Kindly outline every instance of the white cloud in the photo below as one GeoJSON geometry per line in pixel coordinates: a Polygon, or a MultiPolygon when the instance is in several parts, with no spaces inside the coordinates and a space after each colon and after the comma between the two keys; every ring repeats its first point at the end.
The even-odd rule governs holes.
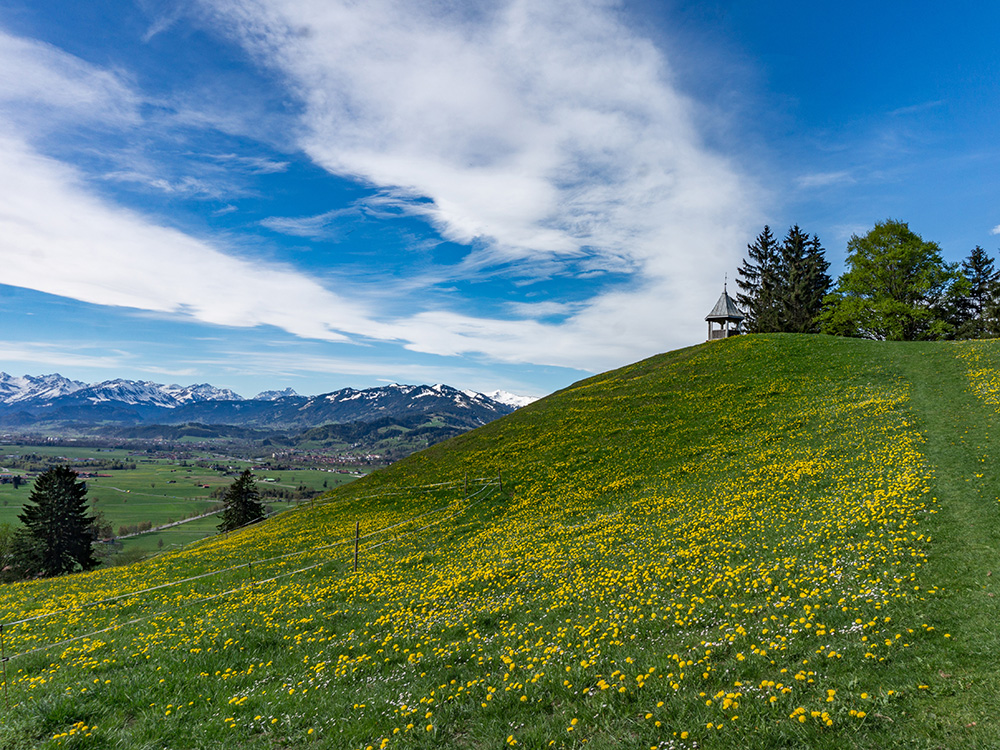
{"type": "Polygon", "coordinates": [[[139,101],[125,81],[114,72],[98,69],[73,56],[47,44],[10,35],[0,28],[0,69],[5,73],[0,78],[0,101],[5,117],[24,127],[34,127],[45,121],[72,119],[77,125],[82,121],[95,121],[122,124],[137,122],[139,101]]]}
{"type": "Polygon", "coordinates": [[[991,234],[996,235],[1000,235],[1000,225],[996,225],[991,231],[991,234]]]}
{"type": "MultiPolygon", "coordinates": [[[[611,270],[633,274],[630,282],[573,305],[562,324],[480,318],[471,313],[429,309],[413,294],[412,314],[392,321],[378,321],[372,308],[334,293],[303,273],[255,262],[96,198],[77,169],[40,154],[28,143],[29,128],[8,113],[8,133],[0,138],[0,255],[5,282],[91,302],[167,313],[227,326],[273,325],[296,335],[335,341],[354,336],[401,342],[411,350],[446,355],[483,353],[500,360],[599,370],[700,338],[703,317],[718,294],[721,277],[738,263],[754,208],[751,189],[725,160],[704,148],[693,125],[692,106],[672,85],[664,57],[653,44],[624,26],[608,2],[512,2],[480,14],[461,4],[439,7],[385,0],[349,4],[317,0],[232,3],[218,0],[216,10],[260,59],[284,72],[303,101],[300,145],[319,165],[380,187],[383,206],[423,214],[450,240],[473,244],[475,250],[456,275],[491,268],[531,277],[564,263],[572,273],[611,270]]],[[[47,108],[104,123],[137,124],[138,99],[120,75],[97,69],[52,47],[0,35],[0,60],[26,72],[26,87],[0,86],[0,103],[16,102],[18,113],[47,108]]],[[[281,231],[322,231],[324,215],[270,225],[281,231]]],[[[279,171],[280,162],[238,165],[244,169],[279,171]]],[[[171,180],[157,189],[183,189],[171,180]]]]}
{"type": "Polygon", "coordinates": [[[589,270],[604,268],[635,273],[630,291],[601,294],[562,326],[548,327],[529,321],[491,321],[443,311],[419,312],[393,328],[412,348],[437,353],[483,351],[505,358],[593,367],[691,341],[716,296],[724,273],[737,265],[755,209],[752,190],[725,160],[705,149],[693,124],[692,104],[673,88],[664,55],[648,40],[623,25],[613,4],[596,0],[540,3],[518,0],[484,8],[465,4],[431,5],[385,0],[351,3],[322,0],[204,0],[219,16],[218,27],[228,29],[263,62],[285,73],[304,102],[301,145],[314,160],[332,172],[366,180],[433,222],[446,239],[476,245],[467,265],[481,268],[515,263],[518,272],[531,276],[534,265],[586,259],[589,270]]]}
{"type": "MultiPolygon", "coordinates": [[[[28,141],[46,125],[38,116],[44,110],[48,119],[121,126],[135,124],[137,96],[117,77],[47,45],[18,38],[0,31],[0,68],[17,73],[0,81],[0,262],[3,283],[93,303],[179,315],[214,324],[241,327],[271,325],[303,337],[345,342],[348,333],[377,334],[379,329],[360,304],[347,301],[304,274],[285,267],[241,259],[210,244],[95,196],[77,169],[40,153],[28,141]]],[[[188,179],[154,181],[148,171],[131,171],[104,176],[137,183],[168,192],[206,193],[207,187],[188,179]]],[[[245,158],[236,162],[241,169],[280,171],[285,163],[245,158]]],[[[224,154],[221,161],[234,161],[224,154]]]]}
{"type": "Polygon", "coordinates": [[[796,181],[797,186],[803,189],[821,187],[826,187],[841,184],[853,184],[855,179],[849,171],[838,171],[834,172],[815,173],[800,176],[796,181]]]}
{"type": "Polygon", "coordinates": [[[206,243],[171,228],[155,225],[141,216],[109,204],[91,195],[75,171],[66,165],[40,155],[20,140],[0,136],[0,261],[4,270],[3,283],[94,303],[184,315],[209,323],[230,326],[273,325],[300,336],[331,340],[345,340],[341,331],[357,331],[373,327],[356,304],[351,304],[304,275],[285,268],[256,263],[226,254],[206,243]]]}

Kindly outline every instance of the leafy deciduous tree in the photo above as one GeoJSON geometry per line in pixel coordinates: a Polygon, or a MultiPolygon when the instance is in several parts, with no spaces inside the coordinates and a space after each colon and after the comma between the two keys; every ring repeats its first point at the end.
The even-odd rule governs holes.
{"type": "Polygon", "coordinates": [[[848,244],[847,269],[840,278],[834,291],[827,298],[827,307],[821,316],[822,330],[827,333],[884,340],[909,340],[946,338],[954,333],[953,310],[963,286],[954,284],[959,275],[955,266],[944,263],[937,244],[925,241],[903,222],[887,220],[879,223],[862,238],[854,234],[848,244]]]}

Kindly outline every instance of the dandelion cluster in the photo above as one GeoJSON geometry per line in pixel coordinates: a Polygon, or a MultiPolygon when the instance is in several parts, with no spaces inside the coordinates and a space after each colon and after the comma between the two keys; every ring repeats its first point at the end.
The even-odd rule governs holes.
{"type": "Polygon", "coordinates": [[[957,355],[966,363],[967,373],[972,391],[985,403],[994,407],[994,411],[1000,413],[1000,364],[995,353],[995,347],[989,341],[972,340],[957,342],[957,355]]]}
{"type": "MultiPolygon", "coordinates": [[[[881,684],[879,667],[937,634],[932,625],[915,620],[906,602],[936,594],[920,577],[929,542],[922,524],[935,507],[905,384],[832,358],[805,369],[774,356],[774,341],[749,337],[676,353],[579,383],[546,401],[336,492],[325,503],[133,568],[11,586],[0,592],[4,621],[54,614],[4,629],[7,652],[22,653],[87,633],[104,631],[11,663],[10,687],[22,709],[56,692],[109,694],[126,684],[131,709],[165,738],[191,731],[190,715],[208,732],[238,735],[243,745],[307,739],[335,747],[427,747],[460,736],[484,746],[579,747],[618,726],[646,747],[696,747],[715,737],[771,732],[794,736],[864,727],[875,701],[885,705],[908,686],[881,684]],[[355,521],[365,532],[359,573],[351,572],[355,521]]],[[[50,738],[62,743],[75,724],[50,738]]]]}

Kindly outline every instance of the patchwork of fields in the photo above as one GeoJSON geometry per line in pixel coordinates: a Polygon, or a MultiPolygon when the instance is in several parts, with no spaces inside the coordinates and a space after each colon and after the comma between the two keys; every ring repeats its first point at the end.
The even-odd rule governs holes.
{"type": "MultiPolygon", "coordinates": [[[[91,510],[103,514],[116,535],[122,527],[146,524],[158,527],[206,513],[218,507],[219,499],[211,497],[212,492],[230,486],[237,473],[248,465],[245,461],[229,460],[235,469],[227,474],[207,467],[203,462],[144,457],[122,449],[105,449],[98,452],[87,447],[0,445],[0,468],[4,467],[4,456],[36,455],[49,459],[63,458],[69,465],[100,475],[86,479],[91,510]],[[87,463],[96,459],[135,465],[134,469],[93,468],[87,463]]],[[[148,551],[182,546],[215,533],[218,519],[210,516],[151,533],[123,540],[124,548],[148,551]]],[[[317,492],[343,485],[354,479],[350,475],[295,467],[286,471],[258,472],[258,477],[268,482],[260,486],[293,491],[302,486],[317,492]]],[[[31,491],[30,483],[14,488],[13,483],[0,484],[0,522],[19,526],[18,516],[31,491]]],[[[295,502],[277,500],[269,503],[273,513],[295,507],[295,502]]]]}
{"type": "Polygon", "coordinates": [[[953,742],[986,746],[999,735],[985,703],[995,685],[979,662],[996,606],[985,585],[965,586],[997,557],[988,539],[997,529],[997,487],[989,473],[996,411],[981,383],[996,371],[1000,351],[993,345],[896,345],[818,337],[753,336],[672,352],[580,383],[471,433],[453,439],[243,532],[207,540],[130,567],[2,587],[0,595],[7,701],[0,724],[3,747],[260,748],[586,747],[932,747],[953,742]],[[360,527],[358,570],[354,573],[355,529],[360,527]],[[977,557],[962,557],[975,538],[977,557]]]}

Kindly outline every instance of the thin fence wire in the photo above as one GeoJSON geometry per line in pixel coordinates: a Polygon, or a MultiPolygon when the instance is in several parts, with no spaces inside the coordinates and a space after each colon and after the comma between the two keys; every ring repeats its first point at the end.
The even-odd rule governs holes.
{"type": "MultiPolygon", "coordinates": [[[[7,661],[45,651],[163,616],[179,610],[201,605],[208,602],[264,584],[274,583],[282,579],[298,575],[323,566],[348,561],[337,559],[328,559],[267,578],[250,580],[237,587],[198,598],[181,604],[82,634],[7,656],[0,656],[5,668],[7,661]]],[[[355,537],[349,536],[332,543],[293,553],[250,561],[226,568],[147,588],[29,618],[0,623],[0,634],[4,628],[107,603],[241,569],[245,566],[251,570],[253,565],[259,565],[314,551],[320,551],[344,544],[355,537]]],[[[482,502],[494,496],[495,492],[485,493],[491,489],[499,490],[499,482],[495,479],[481,479],[485,483],[475,492],[455,502],[420,514],[357,538],[369,539],[459,505],[463,506],[451,514],[378,543],[365,546],[364,551],[369,552],[417,533],[456,517],[482,502]]],[[[450,482],[433,485],[423,485],[415,489],[458,484],[462,482],[450,482]]]]}
{"type": "MultiPolygon", "coordinates": [[[[12,621],[1,621],[0,625],[9,627],[95,606],[183,584],[233,571],[247,564],[242,562],[233,566],[138,590],[122,593],[115,596],[12,621]]],[[[248,561],[255,564],[264,564],[334,547],[354,538],[353,535],[330,543],[267,558],[248,561]]],[[[388,527],[365,535],[362,539],[370,537],[448,508],[449,504],[388,527]]],[[[367,495],[359,498],[348,498],[341,502],[353,502],[366,499],[376,499],[406,493],[400,492],[367,495]]],[[[412,490],[420,490],[430,487],[442,487],[460,482],[448,482],[429,485],[414,486],[412,490]]],[[[231,530],[237,531],[259,522],[253,521],[231,530]]]]}

